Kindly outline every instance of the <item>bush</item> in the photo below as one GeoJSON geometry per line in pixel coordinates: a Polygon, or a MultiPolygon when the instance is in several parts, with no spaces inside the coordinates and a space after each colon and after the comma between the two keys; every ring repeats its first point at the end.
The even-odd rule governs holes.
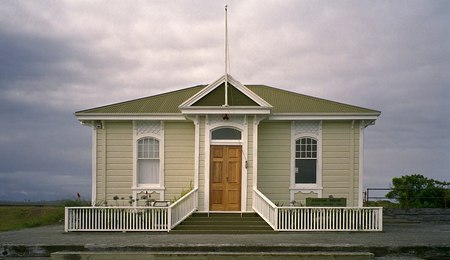
{"type": "Polygon", "coordinates": [[[417,174],[412,175],[407,175],[392,179],[393,188],[386,196],[388,198],[395,199],[400,203],[401,207],[422,208],[437,208],[444,207],[446,202],[448,206],[449,199],[448,192],[449,183],[434,180],[434,179],[424,177],[423,175],[417,174]],[[444,201],[445,196],[447,201],[444,201]]]}

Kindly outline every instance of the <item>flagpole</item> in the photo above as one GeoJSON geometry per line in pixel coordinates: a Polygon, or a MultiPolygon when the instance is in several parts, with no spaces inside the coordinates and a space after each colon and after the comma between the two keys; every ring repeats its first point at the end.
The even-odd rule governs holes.
{"type": "Polygon", "coordinates": [[[224,47],[225,69],[225,102],[224,106],[227,107],[228,105],[228,37],[227,18],[227,10],[228,6],[226,4],[225,7],[225,42],[224,47]]]}

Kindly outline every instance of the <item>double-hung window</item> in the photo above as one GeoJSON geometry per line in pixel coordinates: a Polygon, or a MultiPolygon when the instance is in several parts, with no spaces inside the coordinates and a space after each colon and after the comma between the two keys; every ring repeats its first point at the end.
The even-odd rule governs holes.
{"type": "Polygon", "coordinates": [[[295,184],[317,184],[317,140],[307,137],[296,140],[295,147],[295,184]]]}
{"type": "Polygon", "coordinates": [[[149,137],[145,137],[137,140],[137,185],[159,185],[160,181],[160,155],[159,142],[157,139],[149,137]]]}

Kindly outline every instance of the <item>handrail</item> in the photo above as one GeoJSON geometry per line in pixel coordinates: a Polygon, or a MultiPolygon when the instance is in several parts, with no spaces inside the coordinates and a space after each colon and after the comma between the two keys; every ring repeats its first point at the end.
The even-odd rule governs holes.
{"type": "Polygon", "coordinates": [[[198,190],[198,188],[194,188],[196,189],[193,189],[182,197],[175,202],[170,205],[169,208],[174,207],[182,201],[187,197],[190,196],[190,195],[198,190]]]}
{"type": "Polygon", "coordinates": [[[278,219],[277,214],[278,216],[278,210],[277,206],[273,203],[261,193],[258,189],[254,188],[253,190],[254,194],[253,199],[253,209],[276,231],[278,228],[278,219]]]}
{"type": "Polygon", "coordinates": [[[272,207],[274,207],[272,208],[278,207],[266,197],[264,197],[266,196],[257,189],[255,188],[252,190],[257,193],[262,199],[272,207]]]}
{"type": "Polygon", "coordinates": [[[197,209],[198,205],[198,187],[185,194],[184,196],[168,207],[168,217],[169,221],[168,232],[172,229],[193,213],[197,209]]]}

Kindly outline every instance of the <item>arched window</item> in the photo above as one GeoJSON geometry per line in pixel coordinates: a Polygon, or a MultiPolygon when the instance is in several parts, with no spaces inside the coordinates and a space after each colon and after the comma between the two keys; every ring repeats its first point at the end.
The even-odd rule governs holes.
{"type": "Polygon", "coordinates": [[[295,184],[315,184],[317,181],[317,140],[312,138],[307,137],[296,140],[295,149],[295,184]]]}
{"type": "Polygon", "coordinates": [[[211,135],[212,140],[241,140],[241,133],[239,130],[232,128],[220,128],[213,131],[212,132],[212,137],[211,135]]]}
{"type": "Polygon", "coordinates": [[[137,140],[137,181],[138,185],[159,184],[160,168],[159,140],[149,137],[145,137],[137,140]]]}

